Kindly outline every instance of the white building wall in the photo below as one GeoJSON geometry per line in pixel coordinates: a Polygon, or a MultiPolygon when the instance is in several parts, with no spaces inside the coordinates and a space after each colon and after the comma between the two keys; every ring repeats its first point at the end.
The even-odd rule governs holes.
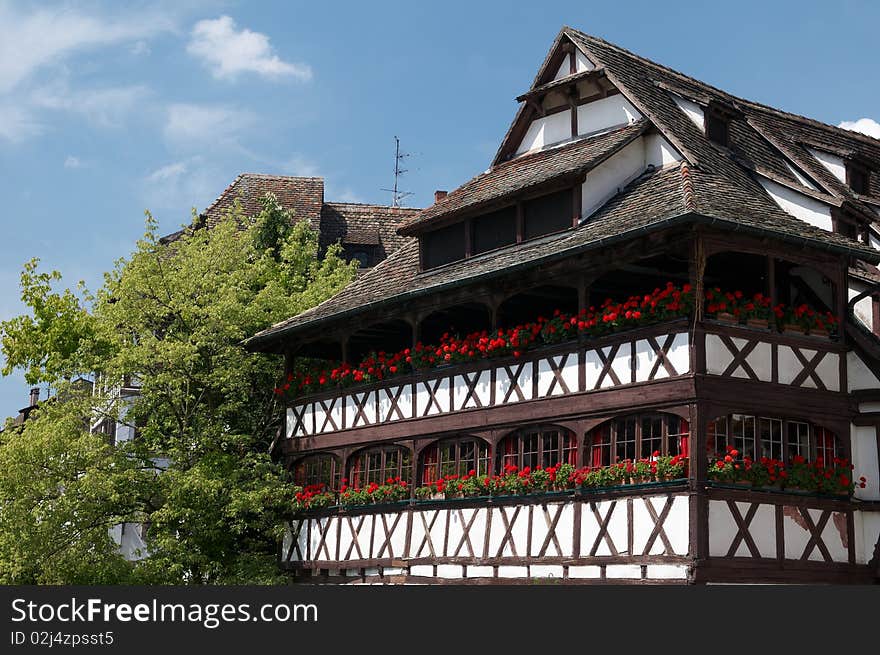
{"type": "Polygon", "coordinates": [[[632,142],[599,166],[588,173],[582,187],[582,219],[589,216],[602,206],[612,197],[617,194],[619,189],[645,170],[645,143],[642,137],[632,142]]]}
{"type": "Polygon", "coordinates": [[[700,105],[692,101],[676,95],[672,94],[674,100],[678,106],[688,118],[698,126],[701,131],[704,131],[705,125],[704,110],[700,105]]]}
{"type": "Polygon", "coordinates": [[[539,149],[551,144],[560,142],[571,138],[571,119],[570,110],[567,109],[532,121],[516,152],[518,154],[539,149]]]}
{"type": "Polygon", "coordinates": [[[617,126],[626,125],[642,118],[642,114],[621,94],[616,94],[577,107],[578,131],[579,135],[589,134],[617,126]]]}
{"type": "MultiPolygon", "coordinates": [[[[866,296],[857,302],[853,308],[856,318],[870,330],[873,330],[873,302],[871,296],[866,296]]],[[[851,280],[849,283],[848,294],[848,299],[852,299],[860,293],[867,289],[867,286],[859,282],[851,280]]]]}
{"type": "Polygon", "coordinates": [[[834,154],[812,148],[808,148],[809,152],[828,170],[843,183],[846,183],[846,167],[844,159],[834,154]]]}
{"type": "Polygon", "coordinates": [[[811,225],[832,232],[831,208],[826,204],[760,176],[758,180],[774,201],[785,211],[795,217],[811,225]]]}
{"type": "Polygon", "coordinates": [[[855,497],[864,500],[880,500],[880,455],[878,455],[878,446],[876,428],[872,426],[861,426],[851,425],[851,439],[852,461],[854,468],[853,472],[856,482],[863,475],[866,479],[866,488],[857,487],[855,491],[855,497]]]}

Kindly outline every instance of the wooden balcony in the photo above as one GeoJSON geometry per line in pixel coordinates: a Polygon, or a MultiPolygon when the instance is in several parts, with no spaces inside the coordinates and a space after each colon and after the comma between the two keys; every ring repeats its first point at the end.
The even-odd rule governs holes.
{"type": "MultiPolygon", "coordinates": [[[[608,396],[607,391],[650,386],[696,376],[777,384],[792,389],[800,388],[834,393],[856,388],[861,384],[880,386],[880,381],[859,381],[870,373],[851,352],[849,365],[856,368],[853,382],[847,383],[847,351],[843,345],[826,337],[782,334],[775,331],[723,324],[709,321],[693,325],[683,319],[578,342],[571,342],[529,351],[519,358],[489,359],[423,371],[371,384],[325,392],[297,399],[287,410],[286,433],[288,440],[357,430],[377,435],[377,428],[383,428],[387,436],[399,436],[407,431],[390,427],[430,418],[455,416],[458,423],[464,414],[494,408],[500,416],[514,416],[513,407],[529,407],[529,413],[540,419],[536,401],[558,401],[553,403],[541,403],[541,407],[563,407],[559,400],[568,397],[608,396]]],[[[680,390],[670,387],[669,400],[694,390],[680,385],[680,390]]],[[[578,402],[576,406],[582,410],[591,404],[578,402]]]]}

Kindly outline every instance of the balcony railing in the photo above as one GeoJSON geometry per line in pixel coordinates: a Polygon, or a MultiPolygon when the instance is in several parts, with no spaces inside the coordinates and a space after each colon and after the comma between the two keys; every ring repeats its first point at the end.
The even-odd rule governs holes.
{"type": "Polygon", "coordinates": [[[770,330],[708,321],[692,326],[686,319],[681,319],[583,341],[574,341],[529,351],[517,358],[486,359],[427,370],[372,383],[300,397],[287,409],[286,434],[288,438],[319,435],[358,428],[581,393],[585,393],[685,376],[694,372],[836,392],[856,388],[861,384],[879,386],[880,381],[864,379],[870,372],[850,355],[853,374],[846,385],[847,355],[843,345],[823,337],[791,335],[770,330]],[[699,348],[706,354],[703,361],[694,356],[699,348]]]}

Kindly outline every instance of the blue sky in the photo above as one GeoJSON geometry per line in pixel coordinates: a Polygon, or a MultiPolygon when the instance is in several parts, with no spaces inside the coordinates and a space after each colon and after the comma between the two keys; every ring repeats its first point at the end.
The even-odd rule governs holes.
{"type": "MultiPolygon", "coordinates": [[[[170,2],[25,4],[0,0],[0,185],[3,237],[0,241],[0,319],[21,313],[17,285],[21,265],[33,255],[62,272],[68,285],[83,279],[93,290],[116,258],[127,255],[143,229],[143,211],[149,208],[169,233],[188,221],[192,206],[203,210],[240,171],[324,176],[327,200],[387,202],[390,195],[379,190],[392,184],[394,134],[411,155],[402,187],[413,192],[406,203],[419,207],[431,203],[433,189],[451,189],[486,168],[516,110],[515,96],[526,90],[560,26],[567,23],[741,96],[834,124],[866,118],[862,125],[880,131],[880,93],[874,57],[880,2],[627,2],[381,2],[170,2]]],[[[20,375],[0,379],[0,417],[26,405],[27,387],[20,375]]]]}

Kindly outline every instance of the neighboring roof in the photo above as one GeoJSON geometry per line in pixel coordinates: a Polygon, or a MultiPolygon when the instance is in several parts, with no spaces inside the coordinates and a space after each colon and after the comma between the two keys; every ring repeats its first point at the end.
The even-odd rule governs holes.
{"type": "MultiPolygon", "coordinates": [[[[246,217],[262,212],[262,199],[266,193],[273,193],[283,208],[293,211],[295,220],[306,220],[319,234],[319,245],[323,249],[338,241],[346,245],[368,245],[377,249],[371,254],[376,262],[384,258],[403,244],[406,239],[396,233],[401,222],[421,211],[416,208],[399,208],[361,203],[324,202],[324,180],[319,177],[300,177],[247,173],[242,173],[199,215],[198,226],[214,227],[238,200],[246,217]]],[[[171,242],[183,235],[184,229],[162,237],[163,242],[171,242]]]]}
{"type": "Polygon", "coordinates": [[[320,240],[322,248],[338,241],[347,245],[367,245],[378,247],[381,252],[373,254],[380,260],[402,246],[407,239],[397,233],[398,227],[421,210],[417,208],[394,207],[357,203],[346,203],[326,202],[322,207],[319,226],[320,240]]]}
{"type": "MultiPolygon", "coordinates": [[[[873,263],[880,261],[880,252],[845,236],[819,229],[784,212],[757,181],[763,176],[804,191],[791,165],[816,183],[821,192],[810,192],[837,206],[844,204],[859,209],[869,207],[825,170],[800,144],[804,139],[828,148],[857,150],[870,160],[880,162],[880,141],[745,101],[642,58],[612,44],[565,27],[553,44],[556,48],[564,37],[572,41],[646,118],[636,124],[502,161],[450,193],[446,198],[402,224],[401,233],[412,233],[423,225],[437,224],[445,217],[474,209],[562,176],[583,174],[649,129],[657,129],[685,157],[681,164],[648,173],[631,183],[576,228],[419,273],[418,245],[412,241],[337,295],[314,308],[259,333],[247,341],[250,348],[267,348],[281,336],[350,317],[381,306],[399,305],[415,297],[540,264],[674,224],[705,222],[727,229],[770,236],[785,242],[841,253],[873,263]],[[734,109],[730,121],[731,147],[714,145],[677,105],[673,93],[704,103],[717,103],[734,109]]],[[[515,121],[524,116],[522,106],[515,121]]],[[[542,80],[540,72],[532,88],[542,80]]]]}
{"type": "Polygon", "coordinates": [[[267,193],[273,193],[284,208],[293,211],[297,220],[308,220],[313,226],[317,224],[324,201],[324,180],[319,177],[298,177],[249,173],[244,173],[237,176],[233,182],[199,215],[206,225],[213,226],[231,209],[235,201],[240,200],[245,216],[252,216],[262,211],[261,199],[267,193]]]}
{"type": "Polygon", "coordinates": [[[498,165],[472,179],[448,194],[446,197],[402,224],[399,230],[401,234],[408,234],[415,225],[421,227],[438,217],[447,217],[479,206],[496,199],[550,182],[560,177],[581,175],[610,157],[643,133],[650,124],[646,121],[638,121],[630,125],[519,157],[498,165]]]}

